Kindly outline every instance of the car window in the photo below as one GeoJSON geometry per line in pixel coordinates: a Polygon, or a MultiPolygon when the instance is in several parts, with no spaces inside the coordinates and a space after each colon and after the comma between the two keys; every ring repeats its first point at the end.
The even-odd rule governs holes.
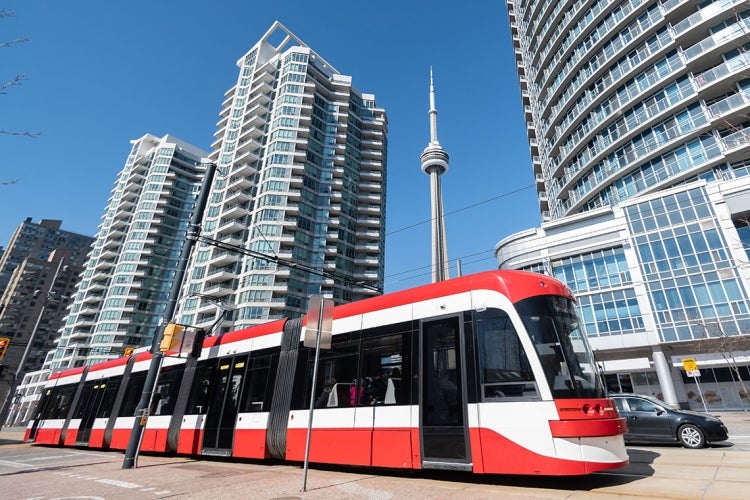
{"type": "Polygon", "coordinates": [[[650,401],[644,399],[636,398],[627,398],[627,403],[630,408],[630,411],[653,412],[657,411],[658,407],[650,401]]]}
{"type": "Polygon", "coordinates": [[[621,398],[613,398],[613,400],[619,412],[621,412],[628,411],[624,404],[624,400],[621,398]]]}

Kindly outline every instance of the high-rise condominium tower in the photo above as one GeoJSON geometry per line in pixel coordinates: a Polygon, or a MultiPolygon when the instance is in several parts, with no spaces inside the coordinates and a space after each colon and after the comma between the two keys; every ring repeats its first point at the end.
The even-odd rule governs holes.
{"type": "Polygon", "coordinates": [[[747,169],[750,145],[747,111],[750,100],[750,80],[746,77],[749,64],[748,3],[743,0],[721,0],[697,2],[688,0],[598,0],[592,1],[506,0],[521,86],[541,213],[548,220],[616,204],[635,196],[674,186],[699,177],[720,175],[723,170],[747,169]]]}
{"type": "Polygon", "coordinates": [[[750,4],[743,0],[596,0],[590,1],[506,0],[542,217],[542,227],[505,237],[494,248],[499,267],[547,272],[565,281],[575,293],[582,326],[604,370],[609,391],[655,394],[669,403],[699,409],[746,409],[749,399],[740,381],[750,388],[750,270],[747,264],[750,257],[750,95],[750,4]],[[697,380],[684,374],[682,359],[696,359],[703,381],[711,381],[713,395],[703,394],[697,380]]]}
{"type": "Polygon", "coordinates": [[[30,216],[16,228],[4,252],[0,254],[0,296],[8,284],[14,271],[26,258],[37,259],[47,261],[52,251],[56,249],[67,249],[71,252],[68,258],[68,263],[74,266],[80,266],[84,263],[92,241],[91,237],[60,229],[62,220],[42,219],[36,224],[30,216]]]}
{"type": "Polygon", "coordinates": [[[19,377],[24,373],[42,368],[47,352],[53,347],[59,328],[63,325],[66,309],[73,303],[73,293],[80,278],[82,260],[76,256],[78,250],[59,248],[52,251],[48,259],[26,258],[16,267],[4,292],[0,296],[0,337],[10,338],[10,344],[1,363],[10,370],[18,373],[19,377]],[[25,352],[26,358],[20,366],[25,352]]]}
{"type": "Polygon", "coordinates": [[[119,175],[101,222],[71,308],[56,349],[47,354],[45,368],[57,369],[95,363],[123,355],[123,347],[149,346],[166,303],[175,269],[205,167],[209,153],[169,135],[160,138],[147,134],[134,141],[124,167],[119,175]]]}
{"type": "Polygon", "coordinates": [[[300,316],[306,312],[308,295],[321,293],[339,303],[379,294],[384,276],[386,153],[386,111],[377,107],[374,95],[361,93],[352,86],[352,78],[341,73],[277,21],[237,63],[239,72],[236,84],[226,92],[211,157],[218,167],[203,221],[201,239],[193,252],[178,310],[179,322],[207,326],[215,320],[217,301],[232,305],[233,313],[223,325],[224,330],[243,327],[283,316],[300,316]]]}

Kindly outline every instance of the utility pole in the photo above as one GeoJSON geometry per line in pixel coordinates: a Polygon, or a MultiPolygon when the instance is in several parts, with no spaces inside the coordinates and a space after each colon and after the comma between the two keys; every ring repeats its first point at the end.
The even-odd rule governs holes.
{"type": "Polygon", "coordinates": [[[158,327],[153,336],[151,350],[152,357],[140,400],[135,411],[135,420],[121,469],[129,469],[135,467],[138,451],[148,415],[148,409],[164,355],[159,348],[161,326],[169,323],[175,311],[189,257],[200,234],[200,225],[208,198],[216,167],[215,163],[208,163],[201,188],[194,209],[185,242],[182,248],[165,309],[158,327]]]}

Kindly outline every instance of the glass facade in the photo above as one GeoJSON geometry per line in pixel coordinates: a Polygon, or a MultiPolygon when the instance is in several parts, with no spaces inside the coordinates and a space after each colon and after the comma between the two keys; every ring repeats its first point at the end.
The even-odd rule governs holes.
{"type": "Polygon", "coordinates": [[[625,212],[638,255],[639,261],[655,314],[661,340],[665,342],[698,339],[706,336],[706,323],[715,324],[726,336],[750,331],[750,317],[748,309],[747,294],[733,261],[729,257],[729,249],[717,226],[718,221],[703,189],[697,188],[626,207],[625,212]]]}
{"type": "Polygon", "coordinates": [[[554,276],[567,284],[576,295],[579,315],[584,324],[584,331],[590,336],[602,336],[639,331],[643,331],[643,323],[624,252],[621,248],[611,248],[567,257],[551,262],[551,269],[554,276]]]}
{"type": "MultiPolygon", "coordinates": [[[[602,362],[609,391],[645,393],[668,399],[669,390],[679,392],[674,403],[701,410],[704,406],[694,378],[685,376],[681,359],[696,357],[702,374],[705,369],[711,388],[704,387],[709,406],[718,409],[750,408],[750,398],[744,395],[740,378],[749,386],[750,350],[750,310],[747,291],[750,281],[745,271],[748,263],[744,235],[750,208],[750,179],[741,175],[728,181],[698,180],[671,191],[635,199],[613,209],[604,209],[590,215],[590,224],[582,224],[578,217],[567,231],[555,221],[553,233],[545,234],[546,224],[532,237],[527,231],[506,239],[495,248],[500,268],[515,268],[551,274],[568,284],[576,297],[576,306],[585,332],[602,362]],[[671,380],[657,377],[655,352],[667,349],[670,354],[671,380]]],[[[742,173],[742,169],[727,172],[742,173]]]]}

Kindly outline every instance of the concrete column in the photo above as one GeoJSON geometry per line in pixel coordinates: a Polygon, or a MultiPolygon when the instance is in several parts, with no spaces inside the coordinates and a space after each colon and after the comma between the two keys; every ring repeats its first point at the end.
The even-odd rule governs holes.
{"type": "Polygon", "coordinates": [[[664,354],[659,347],[654,347],[652,354],[654,364],[664,400],[668,404],[675,407],[679,407],[679,403],[675,389],[674,382],[672,378],[670,365],[664,354]]]}

